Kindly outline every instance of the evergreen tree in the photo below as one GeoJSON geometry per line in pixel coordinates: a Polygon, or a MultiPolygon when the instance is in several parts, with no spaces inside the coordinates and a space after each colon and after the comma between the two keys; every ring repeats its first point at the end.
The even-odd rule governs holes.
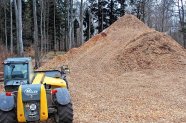
{"type": "Polygon", "coordinates": [[[98,23],[97,24],[96,29],[99,31],[97,32],[101,32],[110,25],[109,22],[110,24],[109,17],[110,19],[109,14],[109,7],[108,9],[109,1],[107,0],[98,0],[98,2],[89,0],[90,5],[89,6],[90,9],[92,14],[93,14],[93,18],[94,22],[98,23]]]}
{"type": "Polygon", "coordinates": [[[120,14],[121,16],[125,15],[126,8],[127,4],[126,6],[126,0],[119,0],[120,6],[121,4],[120,10],[120,14]]]}
{"type": "Polygon", "coordinates": [[[83,23],[85,30],[84,28],[84,33],[85,41],[86,41],[91,38],[91,37],[94,33],[94,26],[93,25],[91,12],[88,7],[85,11],[84,19],[83,23]]]}
{"type": "Polygon", "coordinates": [[[110,25],[117,20],[117,19],[120,15],[120,8],[118,6],[118,0],[110,0],[108,5],[109,15],[109,25],[110,25]]]}

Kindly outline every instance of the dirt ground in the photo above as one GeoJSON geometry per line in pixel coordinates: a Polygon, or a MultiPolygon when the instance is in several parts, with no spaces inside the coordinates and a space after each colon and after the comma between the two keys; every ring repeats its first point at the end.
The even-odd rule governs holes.
{"type": "Polygon", "coordinates": [[[86,72],[82,72],[77,69],[72,68],[69,76],[70,88],[74,110],[74,123],[127,123],[125,122],[134,123],[136,122],[141,123],[147,123],[151,122],[166,123],[172,122],[177,123],[186,122],[186,75],[186,68],[179,70],[169,70],[171,71],[163,70],[145,70],[125,73],[117,77],[104,73],[102,74],[102,78],[98,78],[86,72]],[[108,78],[107,80],[103,81],[104,78],[108,78]]]}
{"type": "Polygon", "coordinates": [[[186,69],[181,70],[173,70],[169,71],[157,70],[146,70],[134,72],[128,72],[121,75],[117,77],[103,73],[102,78],[98,78],[86,72],[85,73],[77,70],[72,70],[70,77],[70,87],[74,108],[75,115],[74,119],[74,123],[114,123],[137,122],[143,122],[147,123],[152,122],[163,122],[161,123],[169,122],[173,122],[177,123],[186,122],[186,81],[185,83],[186,78],[185,74],[186,69]],[[108,78],[107,80],[103,81],[103,78],[108,78]]]}

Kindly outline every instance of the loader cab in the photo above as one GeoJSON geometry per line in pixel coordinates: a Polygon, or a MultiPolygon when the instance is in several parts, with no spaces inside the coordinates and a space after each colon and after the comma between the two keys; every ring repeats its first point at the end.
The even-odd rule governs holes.
{"type": "Polygon", "coordinates": [[[30,84],[28,83],[30,83],[33,76],[33,71],[32,67],[31,58],[7,58],[4,62],[4,82],[5,90],[8,91],[16,91],[20,85],[30,84]]]}

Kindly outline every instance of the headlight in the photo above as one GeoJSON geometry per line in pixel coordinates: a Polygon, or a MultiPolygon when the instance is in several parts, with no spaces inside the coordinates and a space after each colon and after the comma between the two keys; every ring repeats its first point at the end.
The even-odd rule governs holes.
{"type": "Polygon", "coordinates": [[[37,107],[36,104],[31,104],[30,107],[31,112],[32,111],[36,110],[37,107]]]}

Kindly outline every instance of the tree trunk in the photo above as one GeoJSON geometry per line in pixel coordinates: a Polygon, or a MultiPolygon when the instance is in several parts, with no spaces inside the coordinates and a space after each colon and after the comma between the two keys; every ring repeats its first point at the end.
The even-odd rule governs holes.
{"type": "Polygon", "coordinates": [[[162,20],[161,24],[162,22],[161,27],[162,25],[161,31],[164,32],[165,22],[165,15],[166,7],[165,9],[166,5],[166,1],[163,1],[163,3],[162,8],[163,6],[162,10],[163,8],[162,13],[162,20]]]}
{"type": "MultiPolygon", "coordinates": [[[[103,5],[101,4],[101,32],[103,31],[104,28],[103,21],[105,21],[103,20],[104,19],[104,13],[103,13],[103,5]]],[[[102,1],[102,0],[101,0],[102,1]]],[[[101,3],[102,3],[102,2],[101,3]]]]}
{"type": "Polygon", "coordinates": [[[54,51],[56,52],[57,51],[57,47],[56,34],[56,11],[55,13],[56,9],[56,0],[53,1],[54,3],[53,2],[54,6],[54,51]]]}
{"type": "Polygon", "coordinates": [[[40,66],[39,57],[39,48],[38,43],[39,45],[38,40],[38,27],[37,20],[37,16],[36,12],[37,12],[36,4],[36,0],[33,0],[33,9],[34,23],[34,39],[35,53],[35,68],[38,68],[40,66]]]}
{"type": "Polygon", "coordinates": [[[120,12],[121,16],[125,15],[125,1],[127,0],[119,0],[121,1],[120,5],[121,3],[121,11],[120,12]]]}
{"type": "Polygon", "coordinates": [[[12,55],[13,53],[13,24],[12,21],[13,23],[12,18],[12,0],[10,0],[10,51],[12,55]]]}
{"type": "Polygon", "coordinates": [[[89,10],[89,17],[88,30],[88,39],[92,38],[91,37],[91,20],[92,22],[91,18],[92,20],[91,10],[89,10]]]}
{"type": "Polygon", "coordinates": [[[70,8],[69,21],[69,47],[67,48],[71,49],[72,47],[72,27],[73,13],[73,0],[69,0],[70,2],[69,6],[70,4],[69,10],[70,8]]]}
{"type": "Polygon", "coordinates": [[[185,13],[184,8],[183,0],[178,0],[178,5],[179,15],[179,19],[180,23],[183,36],[183,45],[185,49],[186,47],[186,34],[185,29],[184,16],[185,15],[184,11],[185,13]],[[181,6],[180,4],[181,2],[181,6]]]}
{"type": "Polygon", "coordinates": [[[46,0],[44,1],[43,10],[44,10],[43,17],[44,15],[43,20],[43,33],[44,43],[43,41],[44,45],[44,53],[46,53],[46,43],[47,45],[46,38],[46,7],[47,3],[46,5],[46,0]]]}
{"type": "Polygon", "coordinates": [[[74,18],[73,7],[74,3],[73,2],[75,1],[71,0],[71,10],[70,8],[71,14],[71,44],[70,49],[74,47],[74,18]]]}
{"type": "Polygon", "coordinates": [[[70,29],[69,30],[70,26],[70,0],[66,0],[68,1],[67,4],[67,41],[66,46],[67,44],[67,50],[69,50],[69,46],[70,34],[69,35],[70,29]]]}
{"type": "Polygon", "coordinates": [[[81,0],[80,11],[80,44],[82,45],[84,43],[83,38],[83,0],[81,0]]]}
{"type": "Polygon", "coordinates": [[[43,42],[44,44],[43,37],[43,0],[40,0],[40,4],[41,8],[40,7],[41,11],[40,9],[40,17],[41,15],[40,19],[41,18],[40,22],[41,20],[40,24],[40,28],[41,40],[40,39],[41,46],[41,50],[40,50],[42,54],[43,50],[43,42]]]}
{"type": "Polygon", "coordinates": [[[65,0],[65,6],[66,10],[65,15],[65,37],[64,46],[64,50],[67,51],[68,50],[67,46],[68,48],[68,10],[69,12],[68,8],[69,4],[68,6],[68,0],[65,0]]]}
{"type": "Polygon", "coordinates": [[[183,32],[183,38],[184,48],[186,48],[186,32],[183,32]]]}
{"type": "Polygon", "coordinates": [[[47,0],[47,24],[46,37],[46,43],[47,41],[46,45],[47,53],[49,50],[49,18],[50,20],[49,15],[50,7],[49,0],[47,0]]]}
{"type": "Polygon", "coordinates": [[[7,18],[6,5],[6,0],[4,2],[4,12],[5,18],[4,22],[5,26],[4,24],[5,30],[5,41],[6,49],[6,53],[8,51],[8,47],[7,36],[7,18]]]}
{"type": "Polygon", "coordinates": [[[145,10],[146,4],[146,0],[143,0],[141,3],[141,7],[142,15],[142,19],[141,19],[145,24],[145,17],[146,15],[145,10]]]}
{"type": "Polygon", "coordinates": [[[22,0],[18,0],[18,14],[19,22],[18,20],[19,25],[18,23],[19,27],[19,46],[20,50],[19,55],[22,56],[23,56],[24,51],[23,50],[23,46],[22,33],[22,0]]]}
{"type": "Polygon", "coordinates": [[[18,1],[14,0],[15,11],[16,21],[16,33],[17,39],[16,37],[17,41],[17,53],[18,55],[20,51],[19,40],[19,25],[18,21],[19,21],[18,17],[18,13],[17,2],[18,1]]]}
{"type": "Polygon", "coordinates": [[[182,25],[182,29],[183,37],[184,44],[184,48],[186,48],[186,33],[185,20],[185,12],[184,7],[183,0],[181,0],[181,4],[182,8],[181,6],[182,10],[182,23],[181,21],[182,25]]]}
{"type": "Polygon", "coordinates": [[[183,28],[184,26],[185,17],[183,16],[185,16],[185,12],[184,7],[183,0],[181,0],[182,10],[182,16],[183,28]]]}
{"type": "Polygon", "coordinates": [[[114,6],[114,4],[113,0],[111,0],[110,5],[110,13],[109,14],[110,18],[109,22],[110,20],[109,24],[111,25],[114,21],[113,17],[114,15],[113,16],[114,12],[113,14],[114,6]]]}
{"type": "Polygon", "coordinates": [[[99,33],[103,31],[103,11],[102,0],[98,0],[98,31],[99,33]]]}
{"type": "Polygon", "coordinates": [[[71,36],[72,36],[71,40],[72,40],[71,44],[71,48],[75,47],[74,34],[75,33],[74,30],[74,18],[72,18],[72,22],[71,26],[72,24],[71,30],[72,28],[72,32],[71,36]]]}

